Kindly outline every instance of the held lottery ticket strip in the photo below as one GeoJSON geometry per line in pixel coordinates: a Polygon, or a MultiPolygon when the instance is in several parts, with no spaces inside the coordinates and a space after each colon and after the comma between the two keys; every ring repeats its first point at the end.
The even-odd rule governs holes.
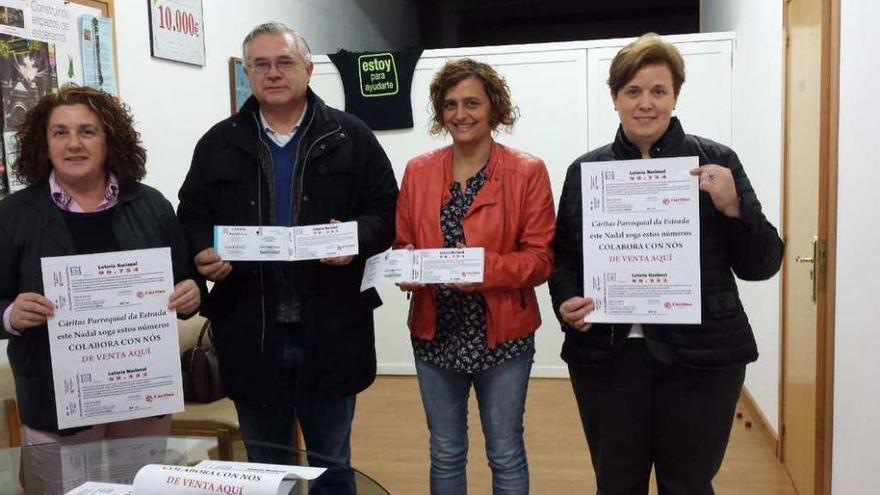
{"type": "Polygon", "coordinates": [[[219,225],[214,227],[214,249],[224,261],[302,261],[358,254],[358,231],[356,222],[343,222],[304,226],[290,227],[268,226],[225,226],[219,225]]]}
{"type": "Polygon", "coordinates": [[[484,279],[484,248],[476,247],[474,248],[451,248],[408,250],[402,249],[385,251],[372,257],[367,260],[361,285],[361,292],[374,287],[380,282],[414,282],[428,284],[455,283],[481,283],[484,279]]]}

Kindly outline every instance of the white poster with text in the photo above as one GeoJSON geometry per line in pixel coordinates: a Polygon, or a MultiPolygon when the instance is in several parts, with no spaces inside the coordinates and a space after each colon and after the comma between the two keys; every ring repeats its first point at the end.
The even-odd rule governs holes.
{"type": "Polygon", "coordinates": [[[177,330],[176,312],[166,309],[174,287],[170,248],[157,248],[84,255],[42,258],[42,272],[45,295],[55,306],[54,316],[48,320],[49,339],[59,429],[69,428],[174,413],[184,410],[177,330]]]}
{"type": "Polygon", "coordinates": [[[595,310],[586,317],[586,321],[598,323],[701,324],[699,189],[697,176],[691,175],[690,170],[698,166],[698,157],[669,158],[581,163],[582,182],[584,281],[585,297],[595,300],[595,310]]]}

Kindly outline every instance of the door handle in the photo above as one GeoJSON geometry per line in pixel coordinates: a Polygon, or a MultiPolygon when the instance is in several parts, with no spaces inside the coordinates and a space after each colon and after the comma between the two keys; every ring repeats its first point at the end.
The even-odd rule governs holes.
{"type": "Polygon", "coordinates": [[[816,262],[819,258],[818,245],[819,247],[818,237],[814,235],[812,242],[812,256],[796,256],[794,260],[798,263],[809,263],[812,265],[810,271],[810,276],[812,283],[812,301],[815,302],[817,294],[819,277],[816,272],[816,262]]]}

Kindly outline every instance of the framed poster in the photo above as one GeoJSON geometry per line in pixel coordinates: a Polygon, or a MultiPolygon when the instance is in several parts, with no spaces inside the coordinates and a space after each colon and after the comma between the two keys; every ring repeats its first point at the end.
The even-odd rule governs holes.
{"type": "Polygon", "coordinates": [[[235,57],[230,57],[229,62],[230,98],[231,111],[233,115],[238,112],[246,100],[250,97],[252,93],[247,76],[244,70],[242,59],[235,57]]]}
{"type": "Polygon", "coordinates": [[[205,66],[205,51],[202,0],[147,0],[149,14],[151,55],[156,58],[161,58],[201,66],[205,66]]]}

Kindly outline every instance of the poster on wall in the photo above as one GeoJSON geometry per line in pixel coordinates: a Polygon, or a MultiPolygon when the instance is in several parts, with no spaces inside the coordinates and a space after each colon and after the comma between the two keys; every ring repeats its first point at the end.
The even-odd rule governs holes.
{"type": "Polygon", "coordinates": [[[252,94],[251,88],[241,59],[236,57],[230,57],[229,62],[230,94],[231,102],[231,110],[232,114],[238,113],[244,103],[252,94]]]}
{"type": "Polygon", "coordinates": [[[15,132],[28,110],[35,106],[41,97],[57,90],[58,86],[54,45],[46,42],[26,39],[6,34],[0,34],[0,99],[3,111],[2,125],[4,173],[0,174],[0,181],[5,180],[5,184],[1,189],[9,193],[23,188],[22,184],[18,183],[9,172],[8,166],[14,162],[18,147],[15,138],[15,132]]]}
{"type": "Polygon", "coordinates": [[[6,170],[7,192],[11,193],[25,188],[25,184],[18,181],[12,173],[11,167],[18,155],[18,144],[15,132],[2,132],[2,142],[3,160],[6,165],[6,170]]]}
{"type": "Polygon", "coordinates": [[[25,20],[29,13],[25,7],[24,0],[0,0],[0,33],[26,37],[25,26],[29,23],[25,20]]]}
{"type": "Polygon", "coordinates": [[[2,97],[3,115],[3,128],[5,132],[14,131],[23,120],[27,111],[35,105],[41,97],[58,89],[54,45],[36,40],[30,40],[4,34],[0,34],[0,97],[2,97]]]}
{"type": "Polygon", "coordinates": [[[97,9],[62,0],[31,0],[30,5],[31,30],[25,37],[54,44],[57,67],[57,74],[59,87],[70,82],[83,85],[82,64],[78,39],[79,35],[79,26],[78,19],[84,15],[94,15],[97,9]]]}
{"type": "Polygon", "coordinates": [[[82,15],[79,20],[79,37],[82,60],[83,83],[88,86],[102,90],[110,94],[119,96],[116,82],[113,46],[113,27],[111,18],[82,15]]]}
{"type": "Polygon", "coordinates": [[[151,53],[153,57],[171,60],[201,66],[205,66],[205,53],[202,4],[201,0],[148,0],[151,53]]]}
{"type": "Polygon", "coordinates": [[[97,9],[61,0],[0,0],[0,33],[12,35],[22,38],[46,42],[55,45],[59,85],[69,82],[82,84],[81,67],[78,44],[78,19],[81,14],[94,14],[97,9]]]}

